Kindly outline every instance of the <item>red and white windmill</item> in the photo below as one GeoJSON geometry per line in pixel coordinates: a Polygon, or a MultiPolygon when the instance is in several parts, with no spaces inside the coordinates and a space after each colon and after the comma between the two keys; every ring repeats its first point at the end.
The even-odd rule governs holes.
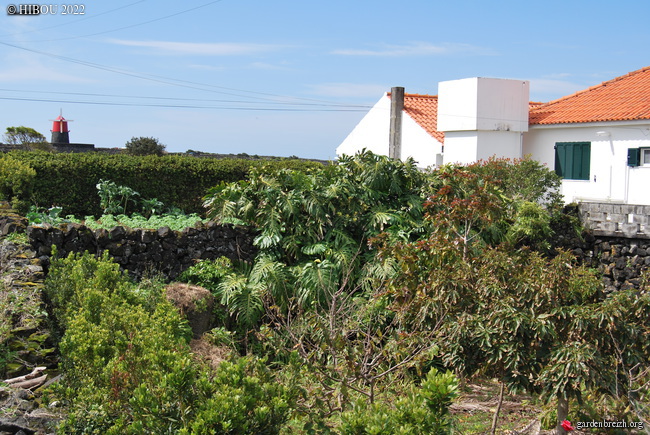
{"type": "Polygon", "coordinates": [[[55,120],[49,120],[53,121],[51,141],[51,143],[56,144],[70,144],[69,135],[68,122],[72,122],[74,120],[66,120],[62,115],[62,108],[60,114],[55,120]]]}

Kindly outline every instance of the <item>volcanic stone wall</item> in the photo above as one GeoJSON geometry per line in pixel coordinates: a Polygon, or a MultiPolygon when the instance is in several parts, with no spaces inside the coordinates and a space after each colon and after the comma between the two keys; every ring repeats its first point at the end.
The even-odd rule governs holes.
{"type": "Polygon", "coordinates": [[[235,260],[252,261],[255,252],[252,242],[254,237],[250,229],[208,222],[204,225],[199,223],[194,227],[189,227],[181,231],[172,231],[168,226],[157,230],[141,229],[136,230],[124,227],[115,227],[110,230],[100,229],[94,231],[81,224],[67,224],[57,227],[49,225],[27,227],[26,231],[31,245],[45,268],[49,265],[49,259],[52,254],[52,246],[56,246],[57,256],[67,256],[70,252],[100,254],[107,251],[121,267],[136,278],[152,273],[161,273],[168,279],[173,279],[197,261],[203,259],[215,259],[222,256],[235,260]]]}
{"type": "Polygon", "coordinates": [[[644,239],[603,237],[593,239],[592,243],[587,243],[584,249],[578,248],[573,251],[584,263],[598,269],[602,274],[606,292],[629,289],[639,289],[646,274],[650,273],[650,240],[644,239]]]}

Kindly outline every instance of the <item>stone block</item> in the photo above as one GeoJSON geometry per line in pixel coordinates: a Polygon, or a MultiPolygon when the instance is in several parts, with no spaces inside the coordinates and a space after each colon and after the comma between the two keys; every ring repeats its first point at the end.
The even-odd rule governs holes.
{"type": "Polygon", "coordinates": [[[621,205],[621,213],[624,214],[631,214],[635,213],[635,205],[621,205]]]}
{"type": "Polygon", "coordinates": [[[606,220],[606,216],[605,213],[601,212],[590,212],[587,219],[590,221],[604,221],[606,220]]]}
{"type": "Polygon", "coordinates": [[[637,224],[622,223],[620,226],[620,229],[626,237],[632,238],[636,237],[639,229],[639,225],[637,224]]]}
{"type": "Polygon", "coordinates": [[[607,220],[613,222],[627,222],[627,215],[619,213],[611,213],[607,215],[607,220]]]}
{"type": "Polygon", "coordinates": [[[600,224],[600,228],[599,228],[601,232],[605,233],[605,235],[613,235],[616,230],[617,230],[618,226],[619,225],[615,222],[603,222],[600,224]]]}

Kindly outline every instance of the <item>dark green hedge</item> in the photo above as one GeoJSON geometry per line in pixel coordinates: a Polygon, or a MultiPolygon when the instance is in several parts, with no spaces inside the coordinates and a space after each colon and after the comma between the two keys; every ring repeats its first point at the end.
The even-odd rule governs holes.
{"type": "Polygon", "coordinates": [[[305,169],[323,166],[318,162],[291,160],[257,161],[233,159],[211,159],[177,155],[157,156],[144,156],[114,155],[98,153],[55,153],[18,151],[10,153],[13,157],[30,165],[37,172],[31,198],[24,198],[41,207],[63,206],[63,215],[72,214],[80,217],[101,214],[96,186],[101,179],[113,181],[120,185],[125,185],[137,191],[144,198],[156,198],[168,206],[175,206],[189,213],[203,213],[202,198],[208,189],[223,181],[228,182],[246,179],[248,173],[251,168],[265,165],[277,168],[305,169]]]}

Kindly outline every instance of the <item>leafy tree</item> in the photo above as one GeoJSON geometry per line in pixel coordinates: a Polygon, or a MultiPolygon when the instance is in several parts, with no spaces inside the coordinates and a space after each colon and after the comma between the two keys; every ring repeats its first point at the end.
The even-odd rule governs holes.
{"type": "Polygon", "coordinates": [[[128,154],[135,155],[153,155],[162,156],[165,152],[166,145],[160,144],[158,138],[148,137],[133,137],[125,144],[128,154]]]}
{"type": "Polygon", "coordinates": [[[11,145],[22,145],[26,146],[43,144],[46,143],[46,137],[32,128],[21,126],[16,127],[7,127],[5,135],[3,137],[3,141],[11,145]]]}
{"type": "MultiPolygon", "coordinates": [[[[645,338],[650,331],[650,319],[639,315],[650,301],[648,295],[620,294],[604,298],[601,283],[592,272],[575,264],[570,254],[560,252],[549,258],[520,244],[548,237],[550,216],[530,196],[519,200],[503,193],[496,178],[478,174],[496,172],[493,161],[467,168],[445,168],[438,174],[441,184],[425,205],[426,219],[437,224],[428,236],[415,242],[392,244],[381,238],[375,241],[381,260],[395,262],[400,273],[394,277],[387,293],[392,301],[391,307],[409,331],[435,330],[441,362],[465,376],[486,375],[497,377],[507,389],[546,393],[549,398],[557,400],[559,422],[567,417],[569,399],[581,400],[584,390],[595,389],[611,395],[631,382],[630,370],[646,366],[650,355],[645,338]]],[[[499,406],[491,430],[496,428],[499,406]]]]}

